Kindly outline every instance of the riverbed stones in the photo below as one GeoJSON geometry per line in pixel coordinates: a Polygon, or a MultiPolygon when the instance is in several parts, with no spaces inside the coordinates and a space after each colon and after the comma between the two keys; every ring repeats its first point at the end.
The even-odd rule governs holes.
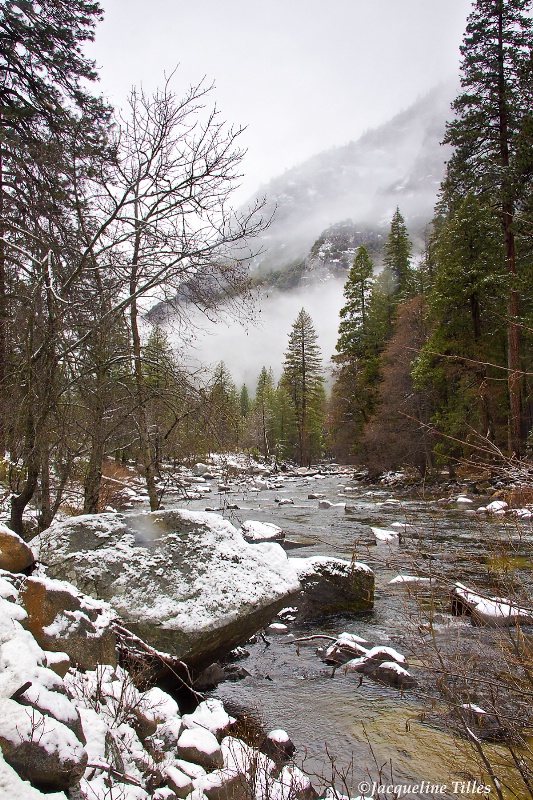
{"type": "Polygon", "coordinates": [[[27,569],[33,564],[35,560],[33,552],[23,539],[5,525],[0,522],[0,568],[9,572],[16,573],[20,573],[27,569]]]}
{"type": "Polygon", "coordinates": [[[185,510],[173,510],[141,514],[126,515],[114,513],[80,516],[52,526],[33,542],[52,576],[69,580],[81,591],[110,603],[130,630],[154,647],[186,661],[194,670],[200,670],[221,658],[271,621],[278,611],[289,603],[300,588],[298,576],[280,545],[271,543],[247,544],[237,530],[219,515],[185,510]]]}
{"type": "Polygon", "coordinates": [[[295,602],[298,608],[298,619],[310,619],[329,614],[364,611],[372,608],[374,600],[374,573],[367,565],[357,562],[350,562],[335,558],[325,557],[312,557],[308,558],[291,558],[290,562],[295,568],[303,588],[295,602]]]}

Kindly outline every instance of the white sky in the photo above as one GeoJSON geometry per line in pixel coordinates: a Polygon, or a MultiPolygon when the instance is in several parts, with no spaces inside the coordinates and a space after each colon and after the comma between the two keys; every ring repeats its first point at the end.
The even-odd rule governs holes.
{"type": "Polygon", "coordinates": [[[180,63],[172,85],[178,95],[204,76],[216,85],[213,97],[223,118],[236,125],[248,126],[242,140],[248,151],[239,203],[256,191],[261,183],[324,149],[356,139],[363,131],[386,121],[440,81],[458,75],[459,47],[472,0],[267,0],[102,0],[106,15],[88,52],[100,67],[101,91],[116,105],[123,103],[131,86],[140,84],[152,91],[180,63]]]}

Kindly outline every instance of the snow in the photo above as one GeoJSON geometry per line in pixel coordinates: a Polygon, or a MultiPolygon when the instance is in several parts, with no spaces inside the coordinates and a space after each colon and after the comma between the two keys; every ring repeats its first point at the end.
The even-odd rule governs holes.
{"type": "Polygon", "coordinates": [[[456,499],[456,503],[459,504],[464,504],[466,505],[473,504],[473,500],[463,495],[459,495],[456,499]]]}
{"type": "Polygon", "coordinates": [[[221,701],[217,699],[213,698],[201,702],[192,714],[183,715],[183,724],[188,728],[203,728],[215,734],[225,729],[235,722],[235,719],[227,714],[221,701]]]}
{"type": "Polygon", "coordinates": [[[179,717],[179,710],[178,705],[174,699],[167,693],[156,686],[144,692],[142,700],[142,708],[145,713],[149,710],[155,721],[159,723],[165,723],[176,717],[179,717]]]}
{"type": "Polygon", "coordinates": [[[335,643],[336,646],[341,647],[341,646],[352,647],[355,645],[358,645],[367,643],[367,640],[357,635],[346,632],[342,632],[335,643]]]}
{"type": "Polygon", "coordinates": [[[178,748],[193,748],[198,751],[207,755],[212,756],[219,750],[220,746],[216,738],[213,733],[206,729],[198,727],[185,729],[180,736],[178,743],[178,748]]]}
{"type": "Polygon", "coordinates": [[[372,531],[377,540],[384,541],[389,541],[397,539],[399,535],[399,531],[395,530],[385,529],[371,526],[372,531]]]}
{"type": "Polygon", "coordinates": [[[380,669],[384,669],[389,670],[395,672],[399,675],[404,676],[411,677],[409,672],[404,668],[400,666],[397,662],[393,661],[385,661],[380,664],[380,669]]]}
{"type": "Polygon", "coordinates": [[[385,655],[389,657],[389,659],[401,664],[406,662],[405,657],[400,653],[394,649],[386,646],[375,646],[367,651],[365,658],[371,659],[385,655]]]}
{"type": "Polygon", "coordinates": [[[514,624],[519,621],[533,623],[533,612],[527,609],[521,607],[504,598],[493,597],[489,598],[481,596],[470,590],[461,583],[455,583],[454,594],[463,601],[470,609],[475,618],[488,624],[514,624]]]}
{"type": "Polygon", "coordinates": [[[412,585],[427,584],[431,583],[431,578],[427,577],[414,576],[410,575],[399,575],[389,581],[389,585],[412,585]]]}
{"type": "Polygon", "coordinates": [[[278,743],[283,744],[290,742],[290,738],[286,731],[282,729],[276,729],[268,732],[267,738],[274,742],[278,743]]]}
{"type": "Polygon", "coordinates": [[[48,753],[57,755],[61,761],[66,761],[71,759],[80,760],[83,754],[83,746],[69,728],[54,719],[48,718],[35,709],[22,706],[15,701],[7,698],[0,698],[0,735],[8,741],[16,745],[23,741],[32,741],[36,735],[40,746],[45,749],[48,753]]]}
{"type": "Polygon", "coordinates": [[[292,557],[288,559],[291,565],[295,568],[299,578],[303,580],[314,576],[320,568],[325,568],[328,573],[343,576],[350,570],[372,573],[372,569],[366,564],[359,562],[349,562],[338,558],[318,556],[305,557],[292,557]]]}

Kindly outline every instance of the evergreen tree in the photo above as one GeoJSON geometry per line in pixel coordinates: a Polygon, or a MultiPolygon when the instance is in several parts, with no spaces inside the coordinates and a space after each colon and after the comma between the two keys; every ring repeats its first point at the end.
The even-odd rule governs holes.
{"type": "Polygon", "coordinates": [[[258,443],[263,456],[267,458],[271,455],[274,450],[273,428],[274,386],[274,381],[272,371],[263,367],[260,373],[257,384],[253,408],[255,420],[258,443]]]}
{"type": "Polygon", "coordinates": [[[411,262],[412,246],[403,217],[397,207],[391,221],[390,232],[385,244],[383,261],[385,266],[394,278],[398,297],[404,299],[412,293],[414,288],[414,272],[411,262]]]}
{"type": "Polygon", "coordinates": [[[443,210],[448,211],[469,193],[481,196],[499,212],[504,253],[501,268],[510,277],[507,301],[507,359],[509,402],[508,442],[511,452],[520,453],[522,436],[521,425],[521,363],[520,308],[515,227],[515,212],[529,190],[533,153],[531,142],[531,110],[533,103],[533,21],[529,13],[531,0],[477,0],[469,17],[462,47],[462,91],[452,105],[457,117],[448,127],[445,141],[454,147],[443,188],[443,210]]]}
{"type": "Polygon", "coordinates": [[[210,415],[209,422],[210,429],[213,439],[214,449],[225,449],[232,450],[237,446],[239,438],[240,406],[239,395],[231,375],[224,362],[220,362],[215,370],[208,397],[208,403],[210,415]]]}
{"type": "Polygon", "coordinates": [[[318,337],[309,314],[302,308],[293,324],[285,357],[282,382],[289,394],[293,405],[298,437],[297,454],[300,464],[305,465],[320,454],[322,426],[324,415],[323,403],[324,401],[321,353],[317,341],[318,337]]]}
{"type": "Polygon", "coordinates": [[[352,357],[364,357],[365,353],[368,310],[368,303],[373,281],[373,263],[365,246],[361,245],[357,251],[345,285],[343,294],[346,301],[340,312],[341,321],[339,327],[339,336],[336,347],[337,352],[341,358],[352,357]]]}
{"type": "Polygon", "coordinates": [[[240,411],[242,419],[245,420],[248,416],[250,412],[251,408],[251,402],[249,393],[246,384],[241,387],[240,396],[240,411]]]}

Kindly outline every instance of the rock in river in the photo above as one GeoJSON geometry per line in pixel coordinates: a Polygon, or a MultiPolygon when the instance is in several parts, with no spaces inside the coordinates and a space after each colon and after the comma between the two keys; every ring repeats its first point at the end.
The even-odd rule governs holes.
{"type": "Polygon", "coordinates": [[[291,558],[290,562],[295,568],[302,586],[302,591],[296,601],[300,619],[308,619],[327,614],[368,610],[373,607],[374,595],[374,573],[367,565],[357,562],[351,562],[329,557],[312,557],[308,558],[291,558]]]}
{"type": "Polygon", "coordinates": [[[126,515],[115,513],[79,516],[53,525],[33,540],[32,545],[51,576],[68,580],[84,593],[109,602],[131,630],[153,646],[180,658],[195,668],[203,668],[245,641],[260,628],[267,624],[300,588],[297,573],[279,544],[248,544],[233,526],[217,514],[184,510],[173,510],[141,514],[126,515]]]}

